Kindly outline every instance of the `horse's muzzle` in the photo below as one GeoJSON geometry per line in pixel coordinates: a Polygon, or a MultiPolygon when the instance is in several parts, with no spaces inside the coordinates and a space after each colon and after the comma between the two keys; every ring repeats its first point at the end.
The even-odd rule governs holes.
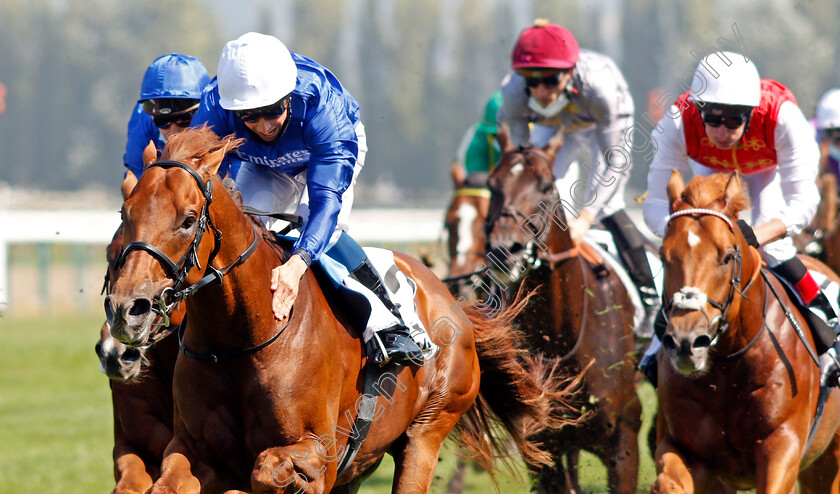
{"type": "Polygon", "coordinates": [[[151,325],[155,317],[152,307],[151,299],[144,297],[140,297],[124,300],[120,300],[110,294],[105,299],[104,305],[108,323],[110,327],[110,332],[113,337],[122,343],[133,346],[141,346],[145,344],[150,332],[151,325]]]}
{"type": "Polygon", "coordinates": [[[708,350],[711,345],[712,340],[707,332],[694,331],[676,336],[672,327],[663,335],[662,344],[669,356],[677,371],[684,374],[692,374],[703,371],[706,367],[708,350]]]}

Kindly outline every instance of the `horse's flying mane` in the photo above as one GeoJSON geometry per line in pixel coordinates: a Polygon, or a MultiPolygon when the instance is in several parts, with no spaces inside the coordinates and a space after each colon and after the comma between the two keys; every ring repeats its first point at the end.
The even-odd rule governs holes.
{"type": "Polygon", "coordinates": [[[161,157],[162,160],[170,160],[188,163],[195,159],[199,159],[210,153],[217,151],[227,146],[228,152],[234,150],[242,143],[244,139],[236,139],[231,135],[219,138],[205,123],[198,127],[188,129],[173,135],[168,139],[161,157]]]}
{"type": "Polygon", "coordinates": [[[749,207],[749,198],[742,192],[738,192],[733,198],[726,200],[726,187],[730,180],[735,178],[730,174],[718,173],[705,177],[696,177],[690,181],[683,191],[682,200],[691,208],[706,208],[720,211],[732,217],[736,217],[737,213],[749,207]]]}

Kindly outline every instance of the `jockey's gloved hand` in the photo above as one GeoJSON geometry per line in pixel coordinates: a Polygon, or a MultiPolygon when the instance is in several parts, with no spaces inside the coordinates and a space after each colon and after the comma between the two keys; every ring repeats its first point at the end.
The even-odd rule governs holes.
{"type": "Polygon", "coordinates": [[[758,242],[754,231],[752,227],[743,220],[738,219],[736,223],[745,238],[746,242],[752,247],[759,248],[760,246],[758,242]]]}

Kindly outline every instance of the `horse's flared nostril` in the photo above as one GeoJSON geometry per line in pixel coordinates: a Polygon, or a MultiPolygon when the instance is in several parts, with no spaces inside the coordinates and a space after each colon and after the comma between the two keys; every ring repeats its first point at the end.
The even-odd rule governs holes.
{"type": "Polygon", "coordinates": [[[139,298],[134,301],[129,309],[128,314],[131,316],[140,316],[145,315],[149,313],[152,305],[150,300],[145,298],[139,298]]]}
{"type": "Polygon", "coordinates": [[[140,359],[141,353],[138,348],[129,346],[125,350],[120,358],[123,362],[135,362],[140,359]]]}
{"type": "Polygon", "coordinates": [[[677,346],[676,341],[673,335],[666,333],[662,339],[662,344],[669,352],[673,352],[677,346]]]}
{"type": "Polygon", "coordinates": [[[711,344],[711,336],[704,334],[697,336],[694,340],[692,344],[692,349],[708,348],[711,344]]]}
{"type": "Polygon", "coordinates": [[[509,250],[510,254],[516,254],[524,250],[525,246],[521,243],[517,242],[514,242],[511,246],[509,250]]]}
{"type": "Polygon", "coordinates": [[[110,296],[106,296],[104,302],[104,308],[106,316],[107,322],[111,327],[114,323],[114,315],[115,313],[112,301],[110,296]]]}
{"type": "Polygon", "coordinates": [[[101,341],[98,341],[95,345],[95,353],[98,355],[96,356],[102,357],[102,345],[101,341]]]}

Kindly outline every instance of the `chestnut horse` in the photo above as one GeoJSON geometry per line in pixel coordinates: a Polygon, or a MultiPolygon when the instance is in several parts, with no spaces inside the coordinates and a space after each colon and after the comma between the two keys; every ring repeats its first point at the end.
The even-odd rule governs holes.
{"type": "MultiPolygon", "coordinates": [[[[737,490],[756,489],[757,494],[792,494],[799,475],[802,493],[840,493],[840,435],[840,394],[832,390],[815,434],[810,433],[818,405],[820,369],[813,354],[814,343],[806,322],[777,279],[762,269],[759,253],[748,246],[735,221],[748,202],[737,174],[720,174],[693,178],[687,187],[678,172],[674,171],[668,185],[671,214],[661,249],[665,272],[664,308],[669,319],[659,354],[657,444],[655,455],[658,476],[651,493],[718,492],[709,487],[718,482],[737,490]],[[793,323],[805,334],[801,340],[793,323]]],[[[837,280],[837,276],[815,261],[805,258],[806,264],[837,280]]]]}
{"type": "MultiPolygon", "coordinates": [[[[180,325],[184,315],[183,304],[179,304],[172,313],[169,328],[161,327],[154,343],[144,350],[123,344],[110,335],[110,326],[107,321],[103,325],[95,349],[103,371],[109,378],[114,418],[114,441],[113,456],[116,485],[112,494],[144,493],[159,476],[164,451],[173,436],[174,406],[172,395],[172,380],[178,349],[177,339],[171,332],[180,325]]],[[[108,271],[105,288],[116,280],[119,274],[117,264],[123,246],[121,225],[107,249],[108,271]]]]}
{"type": "Polygon", "coordinates": [[[166,449],[161,476],[150,493],[193,492],[354,492],[388,452],[395,460],[394,493],[428,492],[442,442],[454,428],[460,445],[491,470],[495,456],[510,455],[506,442],[498,438],[500,424],[530,462],[548,462],[547,455],[524,435],[525,423],[539,429],[551,423],[550,409],[560,391],[542,378],[533,377],[521,363],[524,351],[516,346],[516,333],[511,324],[516,308],[495,319],[483,318],[475,309],[458,305],[437,277],[420,262],[402,254],[394,254],[398,267],[416,283],[417,312],[441,351],[425,366],[386,365],[378,385],[381,400],[363,393],[365,358],[360,328],[349,323],[349,315],[332,309],[313,268],[304,274],[292,315],[284,323],[273,319],[268,275],[286,256],[273,241],[273,236],[243,213],[215,176],[224,156],[240,143],[229,136],[221,139],[205,127],[185,131],[168,139],[161,161],[150,165],[123,206],[124,236],[123,266],[106,303],[113,335],[127,344],[144,345],[156,308],[163,311],[173,300],[186,299],[186,328],[178,335],[182,350],[177,359],[173,385],[176,411],[175,436],[166,449]],[[374,414],[367,438],[343,472],[339,472],[349,437],[358,437],[354,417],[362,412],[374,414]]]}
{"type": "Polygon", "coordinates": [[[636,392],[634,360],[633,306],[626,289],[614,270],[586,246],[575,245],[566,227],[565,213],[555,184],[553,165],[555,155],[562,144],[562,133],[552,138],[544,149],[512,147],[506,129],[501,129],[498,136],[503,153],[489,180],[491,198],[487,225],[489,265],[495,266],[496,280],[512,279],[510,287],[499,286],[500,292],[518,288],[536,293],[518,320],[532,351],[561,362],[567,372],[576,374],[585,369],[582,390],[576,395],[577,405],[589,411],[578,426],[544,432],[539,438],[555,459],[556,467],[537,467],[536,486],[539,492],[581,492],[577,479],[577,461],[580,449],[587,450],[598,456],[607,467],[609,492],[636,493],[638,464],[638,433],[641,426],[641,404],[636,392]],[[565,470],[561,461],[564,456],[567,464],[565,470]]]}
{"type": "Polygon", "coordinates": [[[466,296],[474,288],[477,272],[484,268],[484,246],[486,241],[484,226],[488,210],[490,193],[486,186],[487,173],[473,173],[462,182],[456,180],[454,193],[445,215],[445,229],[447,233],[447,252],[449,259],[448,273],[445,279],[453,294],[466,296]]]}

